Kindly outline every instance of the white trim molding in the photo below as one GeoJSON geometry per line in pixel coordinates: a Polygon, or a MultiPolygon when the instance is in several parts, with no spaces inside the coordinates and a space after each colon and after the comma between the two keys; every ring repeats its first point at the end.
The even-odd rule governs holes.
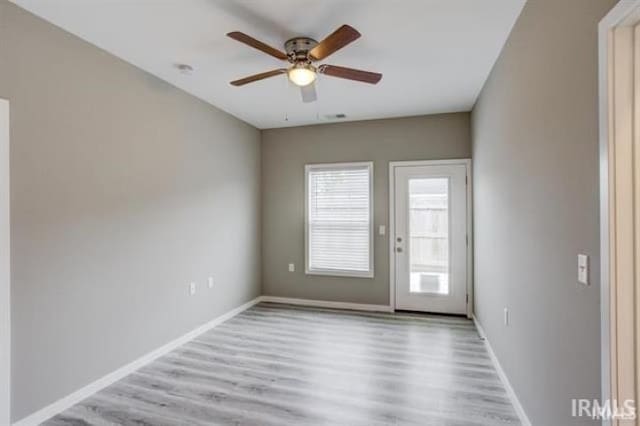
{"type": "Polygon", "coordinates": [[[242,312],[250,308],[261,301],[261,296],[250,301],[204,324],[176,339],[123,366],[101,378],[87,385],[65,397],[14,423],[13,426],[36,426],[56,415],[62,412],[97,392],[118,381],[160,357],[174,350],[200,335],[212,329],[242,312]]]}
{"type": "Polygon", "coordinates": [[[391,306],[385,305],[365,304],[343,302],[316,300],[271,296],[261,296],[260,301],[266,302],[315,307],[351,310],[382,312],[392,312],[393,310],[391,306]]]}
{"type": "Polygon", "coordinates": [[[393,161],[389,162],[389,203],[388,208],[389,226],[389,239],[389,302],[392,311],[395,311],[396,303],[396,278],[395,255],[395,167],[423,166],[465,165],[466,169],[466,195],[467,209],[466,216],[467,238],[467,272],[466,282],[467,294],[467,317],[472,319],[473,315],[474,297],[473,274],[473,223],[472,216],[473,212],[472,177],[472,159],[466,158],[461,159],[429,160],[405,161],[393,161]]]}
{"type": "MultiPolygon", "coordinates": [[[[634,360],[640,352],[640,322],[637,318],[640,311],[640,297],[636,294],[634,307],[634,284],[637,293],[638,271],[634,265],[638,263],[638,259],[632,259],[631,253],[638,251],[638,217],[633,218],[633,210],[638,208],[638,201],[633,194],[640,186],[636,173],[639,162],[638,153],[638,130],[640,126],[640,116],[637,111],[640,94],[637,82],[640,78],[640,59],[634,54],[640,41],[640,0],[620,0],[599,23],[599,96],[600,238],[601,352],[601,401],[624,400],[630,395],[640,396],[640,386],[638,382],[638,364],[634,360]],[[635,315],[636,323],[628,320],[635,315]]],[[[619,424],[603,418],[602,425],[619,424]]]]}
{"type": "Polygon", "coordinates": [[[531,426],[532,424],[527,415],[514,390],[509,381],[507,376],[499,362],[481,325],[477,318],[473,314],[472,318],[480,336],[484,340],[485,346],[498,375],[504,386],[508,396],[523,426],[531,426]]]}

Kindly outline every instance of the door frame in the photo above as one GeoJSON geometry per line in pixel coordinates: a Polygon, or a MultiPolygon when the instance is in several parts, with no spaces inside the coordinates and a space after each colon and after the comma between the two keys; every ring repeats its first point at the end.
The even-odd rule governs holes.
{"type": "Polygon", "coordinates": [[[0,98],[0,424],[10,425],[11,389],[11,327],[10,298],[11,294],[10,283],[10,173],[9,167],[10,163],[9,155],[10,151],[10,108],[9,101],[0,98]]]}
{"type": "MultiPolygon", "coordinates": [[[[631,375],[637,381],[639,376],[638,365],[629,359],[640,355],[640,295],[637,287],[640,280],[640,272],[633,265],[638,262],[640,239],[640,209],[635,194],[640,188],[640,181],[634,170],[640,169],[640,114],[637,110],[640,100],[640,88],[633,82],[639,78],[640,58],[634,58],[640,38],[633,30],[622,28],[637,25],[640,21],[640,0],[625,0],[617,3],[599,24],[598,46],[599,52],[599,121],[600,205],[600,286],[601,304],[601,402],[622,400],[630,396],[635,396],[637,410],[640,394],[639,384],[629,385],[628,379],[631,375]],[[630,250],[635,253],[635,258],[627,256],[630,250]],[[635,321],[628,321],[635,315],[635,321]]],[[[603,419],[602,425],[618,425],[618,420],[603,419]]]]}
{"type": "Polygon", "coordinates": [[[464,165],[466,169],[466,204],[467,208],[466,217],[467,239],[466,256],[467,254],[466,277],[467,298],[466,307],[467,317],[472,319],[473,313],[473,260],[472,256],[473,240],[472,217],[472,162],[470,158],[463,158],[461,159],[433,160],[401,161],[393,161],[389,162],[389,273],[389,284],[390,292],[389,304],[392,312],[396,310],[396,302],[395,298],[396,290],[396,283],[395,246],[394,242],[395,228],[395,169],[399,167],[416,166],[464,165]]]}

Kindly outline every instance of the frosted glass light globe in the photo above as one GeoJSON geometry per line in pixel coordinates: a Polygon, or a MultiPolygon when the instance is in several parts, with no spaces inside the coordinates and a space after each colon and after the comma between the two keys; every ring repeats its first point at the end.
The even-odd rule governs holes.
{"type": "Polygon", "coordinates": [[[290,81],[296,85],[301,87],[306,86],[314,82],[316,78],[316,73],[314,68],[310,65],[295,65],[289,69],[288,73],[288,77],[290,81]]]}

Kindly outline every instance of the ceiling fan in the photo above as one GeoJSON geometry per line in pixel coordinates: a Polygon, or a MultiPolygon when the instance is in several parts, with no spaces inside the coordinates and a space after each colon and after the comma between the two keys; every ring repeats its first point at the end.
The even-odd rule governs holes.
{"type": "Polygon", "coordinates": [[[377,84],[382,79],[382,74],[350,68],[324,64],[315,67],[313,63],[324,59],[359,38],[361,34],[350,25],[343,25],[320,42],[308,37],[297,37],[284,42],[285,53],[238,31],[231,32],[226,35],[235,40],[261,51],[278,59],[288,61],[291,65],[286,68],[281,68],[253,75],[230,82],[234,86],[240,86],[286,73],[290,81],[301,88],[302,99],[304,103],[316,101],[317,97],[314,84],[318,73],[334,77],[373,84],[377,84]]]}

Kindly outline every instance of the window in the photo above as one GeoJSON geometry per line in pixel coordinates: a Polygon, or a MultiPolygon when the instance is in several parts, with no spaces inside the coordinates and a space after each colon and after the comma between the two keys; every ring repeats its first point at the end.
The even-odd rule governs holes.
{"type": "Polygon", "coordinates": [[[306,165],[306,189],[306,273],[311,274],[362,277],[373,277],[372,198],[372,162],[365,163],[353,163],[306,165]]]}

